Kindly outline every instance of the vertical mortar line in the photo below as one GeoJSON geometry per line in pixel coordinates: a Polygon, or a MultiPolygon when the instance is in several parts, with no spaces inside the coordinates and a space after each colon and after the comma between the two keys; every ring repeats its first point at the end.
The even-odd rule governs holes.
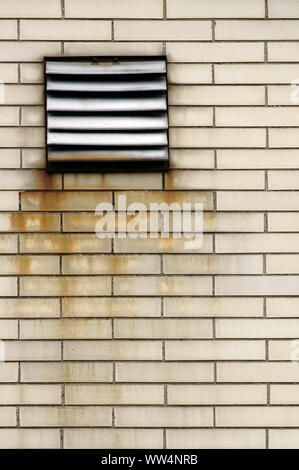
{"type": "Polygon", "coordinates": [[[114,21],[112,18],[111,25],[111,41],[114,42],[115,38],[115,26],[114,21]]]}
{"type": "Polygon", "coordinates": [[[65,18],[65,0],[61,0],[61,18],[65,18]]]}
{"type": "Polygon", "coordinates": [[[267,20],[269,16],[268,15],[268,0],[265,0],[265,17],[267,20]]]}

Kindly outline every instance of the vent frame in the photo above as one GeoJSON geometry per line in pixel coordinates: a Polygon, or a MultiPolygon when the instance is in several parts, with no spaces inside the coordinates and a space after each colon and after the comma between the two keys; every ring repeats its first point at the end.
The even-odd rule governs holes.
{"type": "MultiPolygon", "coordinates": [[[[132,56],[126,55],[104,55],[98,56],[94,55],[92,56],[60,56],[56,57],[50,56],[45,56],[43,61],[44,67],[44,82],[45,86],[44,99],[45,123],[46,155],[46,170],[49,172],[80,172],[84,173],[93,172],[133,172],[156,171],[167,171],[169,168],[169,114],[168,91],[168,78],[167,55],[136,55],[132,56]],[[160,61],[165,61],[165,103],[166,107],[163,113],[167,121],[167,126],[164,131],[166,132],[167,142],[165,145],[165,152],[166,158],[156,159],[147,159],[141,156],[137,156],[133,159],[122,160],[115,158],[111,158],[111,160],[83,160],[78,161],[70,159],[59,162],[54,162],[49,158],[50,148],[49,137],[48,100],[49,94],[47,88],[47,84],[48,76],[46,67],[48,62],[88,62],[92,63],[105,62],[119,62],[123,61],[136,62],[141,62],[160,61]]],[[[140,152],[145,151],[145,148],[140,148],[140,152]]],[[[82,146],[80,150],[84,151],[84,146],[82,146]]]]}

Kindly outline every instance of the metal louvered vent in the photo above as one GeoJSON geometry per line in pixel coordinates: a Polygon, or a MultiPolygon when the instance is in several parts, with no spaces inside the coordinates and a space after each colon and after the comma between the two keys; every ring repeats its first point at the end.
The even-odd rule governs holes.
{"type": "Polygon", "coordinates": [[[164,170],[168,168],[168,117],[167,94],[167,64],[165,56],[143,57],[89,57],[45,58],[46,108],[47,136],[47,171],[83,171],[164,170]]]}

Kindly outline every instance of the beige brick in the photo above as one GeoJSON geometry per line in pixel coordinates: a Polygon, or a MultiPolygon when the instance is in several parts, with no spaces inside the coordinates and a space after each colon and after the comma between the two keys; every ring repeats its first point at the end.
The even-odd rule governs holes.
{"type": "Polygon", "coordinates": [[[147,209],[151,209],[151,204],[155,203],[158,204],[167,203],[169,206],[173,203],[178,203],[182,205],[184,203],[189,203],[193,204],[198,203],[202,203],[204,207],[204,210],[209,210],[213,209],[213,200],[211,192],[189,191],[184,192],[178,191],[131,191],[126,193],[120,192],[115,193],[116,204],[115,205],[118,210],[119,208],[117,203],[119,196],[126,195],[126,202],[128,207],[132,203],[141,203],[145,205],[147,209]]]}
{"type": "Polygon", "coordinates": [[[1,106],[0,109],[0,125],[3,126],[18,126],[19,124],[19,108],[17,107],[1,106]]]}
{"type": "Polygon", "coordinates": [[[298,447],[299,434],[298,430],[288,429],[282,430],[278,430],[269,430],[269,449],[297,449],[298,447]]]}
{"type": "Polygon", "coordinates": [[[298,427],[299,415],[299,407],[248,407],[221,407],[216,409],[216,425],[222,427],[298,427]]]}
{"type": "Polygon", "coordinates": [[[0,396],[0,404],[24,404],[28,405],[47,404],[61,404],[61,387],[58,385],[35,385],[15,384],[13,385],[1,385],[0,388],[1,393],[0,396]]]}
{"type": "Polygon", "coordinates": [[[212,150],[190,149],[183,150],[181,149],[174,149],[170,151],[170,168],[180,168],[184,169],[193,168],[195,169],[200,168],[204,168],[206,169],[214,167],[214,154],[212,150]]]}
{"type": "MultiPolygon", "coordinates": [[[[258,168],[262,169],[281,168],[299,168],[298,150],[287,149],[289,150],[275,149],[262,149],[254,150],[250,149],[236,150],[217,150],[217,168],[222,169],[253,169],[258,168]]],[[[269,214],[269,216],[276,215],[274,214],[269,214]]]]}
{"type": "Polygon", "coordinates": [[[0,64],[0,79],[5,83],[17,83],[18,81],[18,65],[16,64],[0,64]]]}
{"type": "Polygon", "coordinates": [[[212,337],[212,324],[210,320],[196,320],[192,319],[187,320],[157,319],[148,319],[144,320],[138,319],[123,319],[114,321],[114,338],[144,338],[148,339],[171,338],[207,338],[212,337]]]}
{"type": "Polygon", "coordinates": [[[178,43],[167,43],[166,48],[167,55],[170,62],[205,62],[209,63],[214,62],[264,62],[264,47],[263,43],[236,43],[232,42],[220,43],[193,43],[191,42],[182,44],[178,43]]]}
{"type": "Polygon", "coordinates": [[[0,317],[5,318],[27,318],[42,317],[46,318],[51,317],[60,317],[59,299],[49,299],[45,302],[43,302],[39,299],[27,299],[23,298],[21,299],[0,299],[0,317]]]}
{"type": "Polygon", "coordinates": [[[292,212],[278,212],[276,213],[268,213],[268,230],[276,232],[299,232],[299,214],[292,212]]]}
{"type": "Polygon", "coordinates": [[[17,25],[17,21],[9,20],[1,20],[1,27],[0,38],[3,39],[16,39],[18,38],[17,25]]]}
{"type": "MultiPolygon", "coordinates": [[[[263,316],[263,306],[262,299],[258,298],[247,298],[245,303],[243,298],[228,298],[224,297],[202,298],[183,298],[164,298],[164,316],[169,317],[249,317],[258,317],[263,316]]],[[[299,304],[298,306],[298,316],[299,314],[299,304]]]]}
{"type": "Polygon", "coordinates": [[[163,258],[163,271],[167,274],[257,274],[263,272],[263,261],[261,256],[250,256],[242,255],[238,256],[214,255],[165,255],[163,258]]]}
{"type": "Polygon", "coordinates": [[[17,278],[15,277],[1,277],[0,280],[0,296],[16,296],[17,294],[17,278]]]}
{"type": "Polygon", "coordinates": [[[175,106],[171,106],[169,109],[169,122],[170,126],[177,127],[183,126],[187,127],[188,126],[192,127],[201,126],[213,126],[213,109],[211,108],[198,107],[194,106],[193,107],[175,106]]]}
{"type": "Polygon", "coordinates": [[[39,296],[56,296],[60,297],[62,296],[87,295],[109,295],[111,290],[111,281],[108,277],[100,276],[94,277],[92,278],[80,276],[54,277],[43,276],[41,277],[32,277],[22,278],[20,281],[20,294],[26,296],[30,296],[34,297],[39,296]]]}
{"type": "Polygon", "coordinates": [[[29,128],[31,127],[23,128],[12,128],[6,127],[8,128],[0,128],[0,136],[1,144],[6,147],[25,147],[44,146],[44,135],[42,129],[38,128],[29,128]]]}
{"type": "Polygon", "coordinates": [[[276,83],[285,83],[290,84],[293,79],[298,76],[299,68],[298,64],[270,64],[238,64],[230,65],[223,64],[219,65],[215,65],[215,83],[224,83],[233,84],[231,83],[241,84],[276,83]]]}
{"type": "Polygon", "coordinates": [[[62,260],[62,273],[65,274],[160,274],[160,257],[155,255],[151,256],[130,255],[126,256],[96,255],[71,255],[69,256],[64,256],[62,260]]]}
{"type": "Polygon", "coordinates": [[[217,195],[217,206],[218,210],[228,210],[251,211],[255,210],[260,211],[266,210],[273,211],[285,210],[294,211],[298,210],[299,206],[299,197],[297,193],[289,191],[281,192],[253,192],[243,191],[238,193],[226,191],[228,192],[219,192],[217,195]]]}
{"type": "Polygon", "coordinates": [[[286,42],[274,42],[268,44],[268,60],[271,62],[298,62],[299,56],[297,48],[296,43],[286,42]]]}
{"type": "Polygon", "coordinates": [[[291,298],[285,297],[286,298],[280,297],[282,298],[270,298],[266,300],[267,310],[267,316],[272,317],[299,317],[299,298],[293,297],[295,298],[291,298]]]}
{"type": "Polygon", "coordinates": [[[43,83],[44,81],[43,66],[42,64],[24,63],[26,64],[20,64],[20,73],[21,83],[43,83]]]}
{"type": "Polygon", "coordinates": [[[169,83],[174,84],[203,84],[212,83],[212,73],[210,64],[173,64],[169,63],[168,66],[168,79],[169,83]]]}
{"type": "Polygon", "coordinates": [[[1,231],[6,232],[56,232],[60,231],[60,218],[59,214],[41,213],[35,213],[15,212],[10,214],[0,214],[0,223],[1,231]]]}
{"type": "MultiPolygon", "coordinates": [[[[3,211],[9,211],[18,210],[19,208],[19,194],[18,192],[8,191],[1,191],[0,194],[0,210],[3,211]]],[[[0,237],[0,248],[2,243],[1,239],[1,235],[0,237]]]]}
{"type": "Polygon", "coordinates": [[[0,431],[0,448],[7,449],[60,449],[60,429],[4,429],[0,431]]]}
{"type": "Polygon", "coordinates": [[[162,343],[159,341],[120,341],[115,340],[111,341],[67,341],[64,345],[64,360],[106,360],[110,361],[117,360],[132,360],[136,361],[143,360],[162,360],[162,343]]]}
{"type": "Polygon", "coordinates": [[[299,21],[286,21],[272,20],[256,21],[252,20],[248,21],[217,21],[215,28],[215,39],[218,40],[283,40],[287,39],[292,40],[299,39],[298,29],[299,25],[299,21]]]}
{"type": "Polygon", "coordinates": [[[44,100],[43,96],[44,90],[42,86],[38,85],[7,85],[5,88],[5,104],[14,105],[16,104],[21,105],[38,105],[43,104],[43,100],[44,100]]]}
{"type": "Polygon", "coordinates": [[[71,427],[84,426],[88,427],[97,426],[112,426],[112,409],[108,407],[77,407],[73,406],[65,407],[53,407],[22,407],[20,411],[20,425],[23,427],[71,427]]]}
{"type": "Polygon", "coordinates": [[[1,407],[0,410],[0,426],[3,427],[8,427],[15,426],[17,425],[16,414],[16,408],[12,407],[1,407]]]}
{"type": "Polygon", "coordinates": [[[286,170],[284,171],[269,171],[268,176],[269,174],[269,189],[276,190],[294,190],[299,189],[298,181],[299,171],[293,170],[286,170]]]}
{"type": "Polygon", "coordinates": [[[272,274],[299,274],[299,255],[291,254],[293,255],[267,255],[266,260],[267,269],[267,273],[272,274]]]}
{"type": "Polygon", "coordinates": [[[273,233],[266,233],[262,234],[222,234],[216,235],[216,252],[223,253],[234,253],[257,252],[263,253],[264,252],[294,252],[298,251],[299,234],[295,233],[287,233],[283,234],[273,233]]]}
{"type": "Polygon", "coordinates": [[[45,113],[43,107],[39,106],[26,106],[21,109],[21,125],[24,126],[44,126],[45,122],[45,113]]]}
{"type": "Polygon", "coordinates": [[[21,236],[21,252],[28,253],[76,253],[80,252],[85,253],[91,252],[100,253],[110,252],[111,240],[107,238],[105,239],[99,239],[94,234],[90,235],[84,235],[74,234],[70,235],[64,234],[52,234],[48,235],[40,234],[26,234],[21,236]]]}
{"type": "Polygon", "coordinates": [[[115,409],[115,425],[121,427],[203,427],[210,427],[213,423],[213,417],[212,408],[204,407],[191,407],[187,408],[179,407],[124,407],[115,409]]]}
{"type": "Polygon", "coordinates": [[[298,126],[299,122],[298,114],[296,108],[287,108],[289,107],[281,108],[272,107],[264,108],[246,107],[242,108],[238,107],[231,107],[229,108],[220,108],[216,109],[216,125],[225,127],[228,126],[235,126],[262,127],[269,126],[273,127],[288,126],[298,126]]]}
{"type": "Polygon", "coordinates": [[[47,256],[36,256],[4,255],[0,257],[0,274],[12,275],[23,274],[23,275],[30,274],[59,274],[59,257],[47,256]]]}
{"type": "Polygon", "coordinates": [[[138,296],[145,295],[208,295],[212,293],[212,281],[210,277],[206,276],[195,277],[171,276],[165,276],[161,277],[157,276],[152,276],[126,277],[114,277],[114,295],[134,295],[138,296]]]}
{"type": "Polygon", "coordinates": [[[44,276],[42,277],[36,277],[22,278],[20,284],[20,294],[26,296],[63,296],[86,295],[109,295],[111,290],[111,280],[107,277],[100,276],[91,278],[79,276],[57,277],[48,277],[44,276]]]}
{"type": "Polygon", "coordinates": [[[164,400],[164,389],[162,385],[114,385],[66,385],[65,392],[65,400],[66,404],[84,404],[88,405],[97,404],[121,404],[125,405],[152,404],[163,404],[164,400]]]}
{"type": "MultiPolygon", "coordinates": [[[[164,238],[156,239],[152,238],[140,239],[129,239],[131,238],[123,239],[114,239],[114,247],[115,253],[186,253],[186,247],[185,245],[186,239],[182,238],[181,239],[173,238],[170,234],[169,238],[164,238]]],[[[196,253],[197,252],[209,253],[212,252],[212,241],[211,236],[207,235],[203,237],[203,244],[198,248],[191,250],[196,253]]]]}
{"type": "Polygon", "coordinates": [[[261,449],[265,448],[265,430],[235,429],[219,429],[197,430],[193,429],[183,430],[179,430],[167,430],[167,449],[174,449],[182,448],[187,449],[261,449]]]}
{"type": "MultiPolygon", "coordinates": [[[[19,168],[20,166],[20,150],[16,149],[0,149],[0,168],[19,168]]],[[[4,197],[4,194],[2,193],[0,198],[4,197]]]]}
{"type": "Polygon", "coordinates": [[[197,129],[187,128],[185,129],[170,129],[170,140],[171,146],[178,147],[198,147],[196,146],[211,147],[265,147],[265,129],[245,129],[207,128],[197,129]]]}
{"type": "MultiPolygon", "coordinates": [[[[154,363],[138,363],[134,362],[128,363],[122,362],[116,364],[116,381],[119,382],[212,382],[214,379],[214,375],[213,364],[193,363],[189,362],[185,363],[180,362],[162,363],[164,362],[154,363]]],[[[182,360],[180,356],[178,360],[182,360]]],[[[180,348],[182,344],[180,341],[180,348]]]]}
{"type": "Polygon", "coordinates": [[[0,170],[0,189],[39,189],[43,188],[54,189],[61,189],[61,175],[57,174],[49,175],[43,173],[45,172],[26,170],[0,170]]]}
{"type": "MultiPolygon", "coordinates": [[[[17,253],[17,236],[15,235],[4,235],[0,234],[0,253],[17,253]]],[[[14,192],[13,194],[13,203],[14,201],[14,192]]],[[[9,195],[9,193],[6,194],[9,195]]]]}
{"type": "Polygon", "coordinates": [[[0,42],[0,62],[14,62],[18,61],[23,62],[33,62],[42,61],[45,56],[59,56],[61,53],[61,46],[59,42],[32,42],[28,41],[20,42],[10,42],[0,42]]]}
{"type": "Polygon", "coordinates": [[[272,340],[274,341],[269,341],[269,360],[274,361],[278,360],[281,361],[281,360],[288,361],[292,360],[294,355],[296,359],[297,357],[297,340],[282,340],[276,341],[272,340]]]}
{"type": "Polygon", "coordinates": [[[112,197],[111,193],[107,192],[52,192],[44,191],[46,192],[27,192],[21,194],[21,202],[22,210],[39,211],[66,211],[70,210],[74,211],[89,210],[95,211],[97,204],[104,202],[112,202],[112,197]]]}
{"type": "MultiPolygon", "coordinates": [[[[299,403],[298,398],[298,393],[299,389],[298,385],[270,385],[270,400],[271,404],[284,404],[293,405],[299,403]]],[[[295,363],[291,364],[287,364],[290,369],[292,365],[295,372],[295,368],[298,368],[298,364],[295,363]]],[[[294,381],[298,381],[296,376],[294,373],[294,381]]],[[[277,364],[278,366],[285,365],[284,363],[280,364],[277,364]]]]}
{"type": "Polygon", "coordinates": [[[168,403],[172,405],[188,405],[227,404],[266,404],[266,387],[263,385],[224,385],[215,384],[211,385],[168,385],[168,403]]]}
{"type": "Polygon", "coordinates": [[[86,319],[82,320],[78,319],[74,320],[70,319],[60,319],[58,320],[24,320],[20,321],[20,339],[83,339],[108,339],[112,337],[111,325],[111,320],[86,319]]]}
{"type": "Polygon", "coordinates": [[[147,429],[140,429],[136,430],[132,429],[66,429],[64,433],[64,447],[67,449],[124,449],[163,449],[163,431],[157,429],[153,430],[147,429]]]}
{"type": "Polygon", "coordinates": [[[262,363],[260,362],[252,363],[241,362],[237,363],[221,363],[217,365],[217,380],[220,382],[299,382],[299,369],[297,363],[284,363],[266,362],[262,363]]]}
{"type": "Polygon", "coordinates": [[[260,105],[265,104],[265,91],[263,86],[244,86],[198,85],[172,85],[169,89],[169,102],[173,105],[200,105],[204,106],[211,105],[260,105]]]}
{"type": "Polygon", "coordinates": [[[126,301],[124,302],[123,298],[114,298],[110,297],[102,298],[73,298],[64,298],[62,304],[62,314],[66,317],[146,317],[159,317],[161,314],[161,302],[159,298],[130,298],[126,297],[126,301]]]}
{"type": "Polygon", "coordinates": [[[299,333],[299,320],[295,319],[244,319],[240,320],[236,319],[216,319],[216,337],[223,338],[284,338],[297,337],[299,333]]]}
{"type": "Polygon", "coordinates": [[[167,0],[167,16],[177,18],[244,18],[264,18],[264,4],[262,0],[254,0],[249,3],[242,4],[237,0],[231,0],[224,2],[220,0],[186,0],[183,5],[180,0],[167,0]]]}
{"type": "Polygon", "coordinates": [[[72,174],[70,173],[65,175],[65,189],[124,189],[162,189],[162,175],[158,173],[139,173],[135,174],[129,173],[122,173],[118,174],[112,173],[98,174],[94,173],[90,174],[72,174]]]}
{"type": "Polygon", "coordinates": [[[77,362],[52,362],[50,363],[27,363],[21,365],[21,381],[24,382],[98,382],[112,382],[112,364],[106,363],[97,363],[93,362],[89,363],[77,362]]]}
{"type": "Polygon", "coordinates": [[[298,136],[296,132],[296,128],[283,128],[279,129],[270,129],[269,132],[269,143],[270,147],[277,148],[281,147],[283,141],[283,146],[291,148],[298,147],[299,145],[299,140],[298,136]]]}
{"type": "Polygon", "coordinates": [[[140,0],[138,4],[133,0],[127,0],[123,1],[117,0],[112,3],[108,0],[102,0],[100,4],[95,0],[89,0],[85,1],[79,0],[66,0],[66,17],[83,18],[148,18],[146,17],[155,18],[163,18],[163,7],[162,0],[152,0],[149,2],[146,0],[140,0]]]}
{"type": "MultiPolygon", "coordinates": [[[[297,106],[297,88],[292,88],[290,84],[288,86],[284,85],[276,85],[268,86],[268,101],[269,105],[275,105],[297,106]]],[[[291,81],[295,79],[292,77],[291,81]]]]}
{"type": "Polygon", "coordinates": [[[253,213],[236,213],[226,212],[228,213],[212,212],[206,212],[203,216],[203,228],[204,232],[264,232],[264,221],[263,214],[253,213]]]}
{"type": "Polygon", "coordinates": [[[1,340],[6,339],[13,339],[18,337],[18,322],[14,320],[0,320],[0,330],[1,340]]]}
{"type": "MultiPolygon", "coordinates": [[[[64,53],[66,56],[87,55],[160,55],[164,53],[163,48],[163,42],[106,42],[76,42],[65,42],[64,53]]],[[[86,12],[86,5],[84,8],[86,12]]]]}
{"type": "Polygon", "coordinates": [[[16,363],[9,363],[1,362],[0,365],[0,382],[17,382],[18,380],[18,364],[16,363]]]}
{"type": "Polygon", "coordinates": [[[10,17],[15,18],[38,17],[36,18],[45,17],[52,17],[57,18],[61,16],[61,6],[59,0],[52,0],[50,3],[44,0],[27,0],[25,5],[22,0],[10,0],[9,3],[3,2],[0,7],[0,17],[8,18],[10,17]]]}
{"type": "Polygon", "coordinates": [[[29,40],[78,40],[78,31],[80,31],[80,40],[107,40],[111,39],[111,21],[91,21],[69,20],[25,20],[20,22],[20,39],[29,40]]]}
{"type": "Polygon", "coordinates": [[[222,341],[209,340],[205,341],[187,341],[183,342],[173,341],[167,341],[165,347],[165,356],[167,360],[247,360],[252,360],[265,359],[265,343],[262,341],[222,341]]]}
{"type": "Polygon", "coordinates": [[[263,295],[261,296],[270,295],[298,295],[298,284],[299,276],[238,276],[232,276],[228,277],[220,276],[216,280],[216,295],[263,295]]]}
{"type": "Polygon", "coordinates": [[[299,14],[299,6],[296,0],[269,0],[269,17],[279,18],[298,18],[299,14]]]}
{"type": "MultiPolygon", "coordinates": [[[[47,361],[60,360],[61,356],[61,343],[57,341],[45,342],[47,341],[5,341],[5,359],[8,361],[47,361]]],[[[44,367],[44,364],[41,366],[44,367]]]]}
{"type": "Polygon", "coordinates": [[[170,189],[174,190],[181,189],[199,189],[203,190],[218,189],[220,190],[225,189],[264,189],[264,172],[260,171],[232,171],[234,172],[223,170],[219,171],[215,170],[197,170],[199,171],[191,170],[180,170],[178,171],[172,171],[166,174],[165,185],[166,189],[170,189]]]}
{"type": "MultiPolygon", "coordinates": [[[[97,230],[97,233],[106,233],[106,228],[99,227],[95,224],[100,220],[101,216],[93,213],[76,212],[78,213],[67,213],[63,215],[63,232],[89,232],[93,233],[97,230]]],[[[105,215],[106,224],[107,223],[115,224],[115,232],[138,233],[139,229],[134,226],[129,225],[130,222],[136,215],[122,214],[121,216],[117,213],[111,212],[105,215]]],[[[138,219],[142,227],[147,227],[139,230],[146,231],[150,223],[150,214],[145,212],[139,214],[140,218],[138,219]],[[142,223],[140,220],[142,217],[142,223]]]]}
{"type": "Polygon", "coordinates": [[[133,21],[117,21],[114,23],[115,39],[118,40],[160,40],[164,41],[171,40],[179,41],[198,40],[212,40],[212,27],[210,21],[133,21]]]}
{"type": "Polygon", "coordinates": [[[39,169],[45,168],[46,163],[46,159],[45,152],[43,149],[22,149],[22,167],[25,168],[41,168],[39,169]]]}

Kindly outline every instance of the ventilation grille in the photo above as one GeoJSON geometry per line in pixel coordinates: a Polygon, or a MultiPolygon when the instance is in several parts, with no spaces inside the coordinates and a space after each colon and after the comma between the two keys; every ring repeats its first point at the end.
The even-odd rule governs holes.
{"type": "Polygon", "coordinates": [[[51,171],[61,170],[80,171],[106,170],[110,171],[137,170],[159,170],[168,168],[168,122],[166,57],[147,57],[45,58],[47,137],[47,169],[51,171]]]}

